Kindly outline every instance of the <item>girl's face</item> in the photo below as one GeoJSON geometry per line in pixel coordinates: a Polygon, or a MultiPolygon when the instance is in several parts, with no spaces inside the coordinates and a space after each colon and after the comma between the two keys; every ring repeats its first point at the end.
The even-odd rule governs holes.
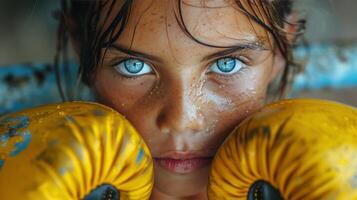
{"type": "MultiPolygon", "coordinates": [[[[189,32],[198,40],[209,45],[237,47],[234,49],[213,47],[196,42],[186,34],[175,18],[177,11],[177,1],[160,0],[134,1],[128,23],[122,35],[105,54],[103,65],[97,68],[94,87],[100,101],[122,113],[137,129],[148,145],[154,158],[155,174],[155,184],[152,199],[168,199],[176,197],[190,197],[194,199],[205,198],[210,162],[221,143],[235,126],[250,114],[262,106],[265,99],[268,86],[281,68],[283,59],[277,53],[273,53],[271,41],[265,30],[245,16],[236,6],[234,1],[222,0],[208,1],[186,0],[182,2],[182,18],[189,32]]],[[[113,9],[119,11],[121,2],[113,9]]]]}

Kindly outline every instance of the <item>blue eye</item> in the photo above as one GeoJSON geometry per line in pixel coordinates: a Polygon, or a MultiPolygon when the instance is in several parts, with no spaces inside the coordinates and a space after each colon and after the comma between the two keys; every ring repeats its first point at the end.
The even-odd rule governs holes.
{"type": "Polygon", "coordinates": [[[115,66],[115,69],[121,74],[125,76],[139,76],[147,74],[152,72],[152,68],[149,66],[144,62],[138,59],[126,59],[115,66]]]}
{"type": "Polygon", "coordinates": [[[237,72],[242,68],[244,67],[244,64],[239,60],[235,58],[226,57],[228,58],[223,58],[219,59],[213,64],[210,67],[208,71],[208,72],[212,72],[220,74],[233,74],[237,72]]]}

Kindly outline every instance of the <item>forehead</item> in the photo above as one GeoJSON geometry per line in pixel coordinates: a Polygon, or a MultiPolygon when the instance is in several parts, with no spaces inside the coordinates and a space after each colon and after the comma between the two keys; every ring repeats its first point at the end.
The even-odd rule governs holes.
{"type": "MultiPolygon", "coordinates": [[[[163,49],[171,48],[171,50],[180,49],[196,49],[203,53],[207,50],[209,51],[208,47],[197,43],[185,33],[185,28],[196,39],[203,43],[216,46],[232,46],[247,42],[263,42],[268,40],[267,32],[260,26],[255,23],[241,11],[234,0],[154,0],[136,1],[134,0],[128,22],[123,33],[117,42],[124,46],[128,47],[144,49],[153,52],[151,51],[159,50],[159,46],[163,49]]],[[[120,0],[113,9],[118,11],[123,4],[120,0]]]]}

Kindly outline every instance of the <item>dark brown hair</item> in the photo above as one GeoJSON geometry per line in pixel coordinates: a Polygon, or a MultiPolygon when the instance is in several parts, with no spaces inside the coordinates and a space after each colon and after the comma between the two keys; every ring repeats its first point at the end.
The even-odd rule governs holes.
{"type": "MultiPolygon", "coordinates": [[[[59,72],[59,65],[61,58],[64,63],[67,62],[66,49],[69,33],[79,45],[79,65],[78,80],[82,80],[85,84],[90,85],[95,73],[96,68],[100,63],[103,56],[102,51],[114,43],[123,31],[130,15],[131,8],[134,0],[118,0],[122,2],[120,10],[115,13],[115,17],[108,22],[109,16],[113,11],[116,0],[95,1],[71,0],[61,0],[62,8],[58,16],[59,20],[57,51],[54,64],[56,71],[59,90],[63,99],[66,100],[66,96],[63,91],[61,84],[59,72]],[[74,29],[67,26],[66,19],[71,19],[76,25],[74,29]],[[103,24],[109,24],[104,30],[103,24]]],[[[288,35],[292,34],[296,37],[300,35],[304,29],[305,20],[299,20],[293,23],[287,21],[287,17],[292,12],[293,0],[235,0],[238,7],[243,13],[256,23],[263,27],[269,33],[273,39],[273,43],[279,50],[286,61],[286,65],[276,91],[279,97],[283,96],[290,82],[292,75],[298,70],[298,66],[294,62],[292,51],[293,44],[287,39],[288,35]],[[288,33],[284,28],[286,25],[295,26],[295,33],[288,33]],[[248,2],[244,5],[242,1],[248,2]]],[[[178,11],[175,15],[179,25],[186,34],[195,41],[203,45],[221,48],[234,48],[232,47],[226,47],[216,46],[199,41],[197,38],[193,37],[187,29],[184,23],[181,10],[182,4],[182,0],[177,0],[178,11]]]]}

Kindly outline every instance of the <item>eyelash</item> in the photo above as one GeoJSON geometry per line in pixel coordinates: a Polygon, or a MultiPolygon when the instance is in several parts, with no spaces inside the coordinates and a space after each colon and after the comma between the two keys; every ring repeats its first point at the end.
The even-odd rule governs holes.
{"type": "Polygon", "coordinates": [[[243,63],[245,66],[241,68],[242,69],[238,72],[234,74],[227,76],[229,75],[217,74],[213,75],[215,76],[222,80],[223,79],[225,80],[223,81],[228,81],[233,80],[241,76],[242,72],[244,73],[247,68],[249,65],[250,59],[239,54],[231,53],[233,54],[229,54],[223,57],[215,58],[211,61],[209,63],[207,67],[205,68],[209,68],[215,62],[220,59],[227,58],[231,58],[236,59],[243,63]]]}
{"type": "MultiPolygon", "coordinates": [[[[241,74],[242,70],[244,72],[249,64],[249,59],[246,57],[244,57],[240,54],[236,54],[232,53],[234,54],[229,54],[223,57],[218,58],[214,58],[213,60],[209,62],[208,66],[206,68],[210,67],[215,62],[217,62],[217,60],[225,58],[233,58],[238,60],[244,64],[245,66],[240,71],[240,72],[227,76],[228,75],[219,74],[215,74],[215,76],[221,78],[219,79],[224,79],[227,81],[238,78],[241,74]]],[[[128,59],[137,59],[141,60],[147,64],[155,71],[154,65],[148,60],[144,58],[140,57],[128,56],[122,56],[124,57],[120,57],[111,62],[111,66],[114,68],[115,66],[128,59]]],[[[130,76],[120,75],[121,78],[129,79],[130,80],[134,80],[139,78],[142,76],[136,76],[132,77],[130,76]]]]}
{"type": "MultiPolygon", "coordinates": [[[[140,57],[130,56],[121,56],[123,57],[118,57],[113,61],[112,61],[110,65],[114,70],[115,66],[116,66],[122,62],[129,59],[136,59],[140,60],[144,62],[151,67],[154,72],[155,70],[154,65],[148,60],[144,58],[140,57]]],[[[114,74],[119,75],[120,79],[121,78],[129,80],[135,80],[140,78],[143,76],[126,76],[122,74],[116,73],[114,74]]]]}
{"type": "Polygon", "coordinates": [[[147,64],[150,64],[151,67],[153,65],[151,65],[150,61],[149,61],[146,59],[141,57],[127,56],[123,56],[121,57],[117,57],[113,62],[112,60],[110,65],[113,67],[114,67],[124,61],[130,59],[136,59],[141,60],[147,64]]]}
{"type": "Polygon", "coordinates": [[[211,62],[214,62],[218,60],[218,59],[229,58],[233,58],[238,60],[244,64],[245,65],[249,65],[249,58],[246,57],[241,55],[242,54],[236,54],[232,53],[234,54],[229,54],[223,57],[217,58],[216,58],[211,62]]]}
{"type": "Polygon", "coordinates": [[[221,79],[219,80],[229,83],[230,81],[234,81],[235,80],[244,74],[246,70],[248,70],[247,66],[243,67],[242,67],[239,72],[236,73],[228,76],[227,75],[219,74],[218,74],[213,75],[219,78],[217,79],[221,79]]]}

